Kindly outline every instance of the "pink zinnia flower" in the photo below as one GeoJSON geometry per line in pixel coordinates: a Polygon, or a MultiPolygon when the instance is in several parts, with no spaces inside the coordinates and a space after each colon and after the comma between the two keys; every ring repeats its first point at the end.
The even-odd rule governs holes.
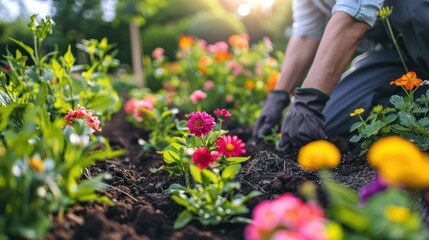
{"type": "Polygon", "coordinates": [[[214,112],[214,113],[218,119],[223,120],[231,117],[232,116],[230,112],[228,110],[224,109],[216,109],[214,112]]]}
{"type": "Polygon", "coordinates": [[[285,193],[276,199],[263,201],[254,208],[252,215],[252,224],[247,225],[244,232],[246,240],[261,239],[281,239],[326,240],[329,238],[327,233],[326,226],[327,221],[321,208],[315,202],[304,202],[300,199],[289,193],[285,193]]]}
{"type": "Polygon", "coordinates": [[[206,80],[208,81],[205,81],[203,86],[206,91],[207,91],[213,88],[214,86],[214,82],[210,80],[206,80]]]}
{"type": "Polygon", "coordinates": [[[216,53],[221,52],[223,53],[228,52],[229,48],[228,44],[227,43],[223,41],[219,41],[214,44],[208,45],[206,50],[209,52],[216,53]]]}
{"type": "Polygon", "coordinates": [[[205,136],[212,130],[215,125],[215,120],[211,115],[206,113],[207,112],[193,112],[187,124],[190,133],[193,134],[198,137],[205,136]]]}
{"type": "Polygon", "coordinates": [[[154,49],[152,53],[152,57],[157,60],[161,59],[162,58],[164,53],[164,49],[159,47],[158,47],[154,49]]]}
{"type": "Polygon", "coordinates": [[[204,99],[207,97],[207,94],[204,92],[200,90],[196,90],[191,94],[190,98],[191,102],[195,104],[204,99]]]}
{"type": "Polygon", "coordinates": [[[217,146],[217,151],[221,154],[225,155],[227,157],[232,157],[230,156],[236,157],[241,155],[245,153],[246,152],[245,148],[245,144],[236,136],[231,136],[225,135],[220,138],[220,139],[216,141],[217,146]]]}
{"type": "Polygon", "coordinates": [[[231,103],[234,99],[235,98],[231,95],[226,95],[225,100],[226,102],[231,103]]]}
{"type": "Polygon", "coordinates": [[[217,160],[217,156],[211,154],[211,152],[206,148],[200,148],[196,150],[195,150],[193,154],[192,155],[193,163],[198,166],[199,169],[202,169],[210,167],[211,163],[215,162],[217,160]]]}

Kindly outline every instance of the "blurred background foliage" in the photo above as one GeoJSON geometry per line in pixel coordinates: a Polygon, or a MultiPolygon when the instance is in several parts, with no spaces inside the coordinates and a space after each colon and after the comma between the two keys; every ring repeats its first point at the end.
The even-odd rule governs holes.
{"type": "MultiPolygon", "coordinates": [[[[164,47],[166,57],[171,61],[175,60],[178,39],[184,34],[192,35],[211,43],[218,41],[226,41],[230,35],[240,33],[249,33],[251,43],[256,43],[266,35],[272,40],[274,49],[283,51],[287,43],[287,30],[291,25],[291,0],[167,0],[161,1],[155,0],[36,0],[34,1],[50,3],[50,15],[56,24],[53,36],[45,40],[44,52],[49,52],[56,49],[61,53],[66,51],[69,44],[74,46],[83,39],[100,39],[106,36],[110,43],[114,43],[119,52],[116,57],[122,64],[123,69],[131,72],[132,52],[130,45],[130,36],[129,17],[138,17],[140,37],[139,41],[144,55],[149,55],[157,47],[164,47]],[[255,7],[244,16],[239,16],[236,11],[243,2],[255,3],[259,2],[272,1],[272,5],[269,10],[255,7]],[[106,5],[111,12],[106,14],[106,5]],[[157,4],[162,1],[165,4],[157,4]]],[[[38,12],[25,7],[24,0],[9,0],[20,6],[18,17],[9,16],[7,10],[7,1],[2,0],[0,4],[0,53],[3,57],[6,53],[6,49],[13,52],[18,48],[9,38],[19,39],[30,46],[33,40],[31,34],[28,34],[26,23],[28,16],[38,12]]],[[[82,63],[88,61],[76,51],[78,62],[82,63]]]]}

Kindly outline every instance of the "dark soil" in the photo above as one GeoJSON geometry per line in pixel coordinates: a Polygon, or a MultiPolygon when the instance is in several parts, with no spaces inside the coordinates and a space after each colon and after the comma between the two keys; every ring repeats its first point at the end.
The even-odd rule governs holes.
{"type": "MultiPolygon", "coordinates": [[[[109,172],[113,177],[105,182],[113,186],[99,194],[104,194],[115,202],[114,207],[103,203],[91,203],[77,204],[64,213],[62,217],[56,216],[53,220],[53,227],[45,238],[46,240],[57,239],[154,239],[158,240],[167,239],[243,239],[244,224],[225,224],[217,226],[203,226],[196,222],[192,222],[182,230],[173,230],[173,223],[182,208],[171,200],[165,190],[173,183],[181,182],[182,180],[165,172],[150,173],[149,168],[154,167],[160,167],[163,163],[162,157],[154,151],[144,151],[138,143],[138,139],[147,136],[146,132],[135,127],[126,121],[124,112],[119,112],[113,116],[111,120],[105,123],[102,135],[110,140],[113,149],[126,149],[126,154],[120,157],[97,163],[90,170],[94,176],[102,172],[109,172]]],[[[242,193],[247,193],[253,190],[262,191],[262,195],[249,201],[246,205],[251,210],[259,202],[265,199],[271,199],[284,192],[298,193],[298,186],[305,181],[310,180],[318,183],[318,177],[316,173],[303,171],[296,163],[296,153],[285,155],[275,149],[273,144],[267,143],[251,144],[251,129],[229,126],[230,135],[237,135],[246,142],[247,154],[252,158],[244,164],[236,179],[242,184],[242,193]]],[[[342,162],[338,168],[332,171],[334,178],[347,186],[357,189],[369,183],[374,177],[374,172],[367,164],[365,158],[359,156],[359,150],[356,146],[350,145],[346,139],[336,138],[330,140],[340,148],[343,154],[342,162]]],[[[323,204],[323,193],[320,189],[319,194],[323,204]]],[[[250,213],[244,217],[251,217],[250,213]]]]}

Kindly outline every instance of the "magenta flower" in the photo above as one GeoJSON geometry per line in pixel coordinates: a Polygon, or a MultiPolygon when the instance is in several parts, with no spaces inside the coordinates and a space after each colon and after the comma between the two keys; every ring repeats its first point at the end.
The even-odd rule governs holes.
{"type": "Polygon", "coordinates": [[[216,109],[214,112],[214,113],[219,120],[223,120],[231,117],[232,116],[230,112],[225,109],[216,109]]]}
{"type": "Polygon", "coordinates": [[[196,150],[195,150],[193,154],[192,155],[192,159],[194,164],[197,165],[200,170],[206,168],[210,167],[211,164],[217,160],[217,156],[211,154],[211,152],[206,148],[200,148],[196,150]]]}
{"type": "Polygon", "coordinates": [[[245,144],[236,136],[231,136],[225,135],[216,141],[217,149],[218,153],[227,157],[236,157],[241,155],[245,153],[246,152],[245,148],[245,144]]]}
{"type": "Polygon", "coordinates": [[[247,240],[270,239],[289,239],[312,240],[324,240],[329,238],[326,228],[327,219],[325,218],[323,210],[316,204],[312,202],[306,203],[289,193],[286,193],[276,199],[270,200],[266,200],[258,204],[254,209],[252,215],[252,224],[247,225],[244,232],[245,238],[247,240]]]}
{"type": "Polygon", "coordinates": [[[205,136],[212,130],[215,125],[215,120],[211,115],[206,113],[207,112],[194,112],[190,117],[190,118],[187,123],[188,128],[190,133],[193,134],[198,137],[205,136]]]}
{"type": "Polygon", "coordinates": [[[207,94],[204,92],[200,90],[196,90],[191,94],[190,98],[191,102],[195,104],[204,99],[207,97],[207,94]]]}

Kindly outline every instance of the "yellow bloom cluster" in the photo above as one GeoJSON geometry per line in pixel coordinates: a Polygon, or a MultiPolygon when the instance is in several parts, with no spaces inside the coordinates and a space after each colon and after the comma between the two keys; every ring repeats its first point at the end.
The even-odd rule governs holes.
{"type": "Polygon", "coordinates": [[[338,166],[340,162],[341,158],[341,154],[338,148],[333,144],[328,141],[324,140],[318,140],[309,143],[305,145],[299,150],[298,157],[298,162],[303,169],[311,171],[325,169],[334,168],[338,166]]]}
{"type": "Polygon", "coordinates": [[[42,171],[43,173],[44,168],[43,163],[40,159],[40,158],[34,156],[30,158],[29,162],[29,166],[37,172],[41,173],[42,171]]]}
{"type": "Polygon", "coordinates": [[[414,144],[408,140],[405,139],[398,136],[389,136],[376,141],[369,150],[368,155],[368,161],[374,168],[378,169],[383,179],[385,179],[390,185],[400,185],[410,189],[421,189],[429,187],[429,155],[423,152],[414,144]]]}
{"type": "Polygon", "coordinates": [[[384,6],[386,7],[382,7],[377,13],[378,17],[381,19],[385,19],[389,17],[392,13],[393,9],[393,7],[384,6]]]}
{"type": "Polygon", "coordinates": [[[406,221],[410,218],[411,214],[411,210],[409,208],[396,206],[394,205],[390,205],[386,207],[385,211],[385,215],[389,220],[394,222],[401,223],[406,221]]]}

